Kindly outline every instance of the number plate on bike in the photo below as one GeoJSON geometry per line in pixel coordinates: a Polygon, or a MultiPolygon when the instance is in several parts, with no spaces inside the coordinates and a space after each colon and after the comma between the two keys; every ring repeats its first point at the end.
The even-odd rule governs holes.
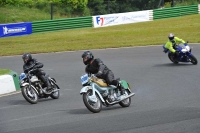
{"type": "Polygon", "coordinates": [[[83,85],[88,82],[89,78],[88,79],[88,74],[84,74],[86,75],[81,76],[81,81],[82,85],[83,85]]]}

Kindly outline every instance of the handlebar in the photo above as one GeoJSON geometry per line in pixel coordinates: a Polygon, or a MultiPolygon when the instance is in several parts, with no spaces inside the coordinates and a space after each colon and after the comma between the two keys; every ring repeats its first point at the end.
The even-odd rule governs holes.
{"type": "Polygon", "coordinates": [[[33,69],[32,68],[29,72],[28,70],[28,75],[30,75],[30,73],[38,69],[35,69],[37,68],[33,69]]]}

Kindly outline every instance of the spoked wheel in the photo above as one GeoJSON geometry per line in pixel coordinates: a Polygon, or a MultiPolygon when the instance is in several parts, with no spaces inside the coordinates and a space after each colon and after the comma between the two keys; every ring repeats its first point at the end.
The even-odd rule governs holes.
{"type": "Polygon", "coordinates": [[[53,99],[58,99],[60,95],[60,91],[58,86],[59,85],[56,84],[52,85],[53,89],[54,90],[58,90],[55,92],[51,92],[53,93],[49,96],[53,99]]]}
{"type": "Polygon", "coordinates": [[[198,63],[198,62],[195,56],[191,55],[190,54],[191,63],[195,65],[198,63]]]}
{"type": "Polygon", "coordinates": [[[38,97],[37,92],[31,87],[30,89],[28,85],[27,85],[23,87],[22,86],[21,91],[23,96],[28,102],[32,104],[36,104],[38,101],[38,97]]]}
{"type": "Polygon", "coordinates": [[[87,91],[87,92],[83,94],[83,101],[85,105],[88,109],[89,110],[94,113],[97,113],[101,111],[102,107],[102,103],[100,99],[97,94],[95,94],[96,98],[96,102],[95,102],[89,99],[91,98],[88,97],[92,96],[92,90],[91,90],[87,91]]]}
{"type": "Polygon", "coordinates": [[[169,52],[168,56],[171,61],[175,64],[178,64],[179,62],[174,60],[174,56],[170,53],[169,52]]]}
{"type": "MultiPolygon", "coordinates": [[[[118,103],[123,107],[129,107],[131,103],[131,97],[128,98],[118,103]]],[[[130,94],[129,93],[126,89],[125,92],[126,96],[130,94]]]]}

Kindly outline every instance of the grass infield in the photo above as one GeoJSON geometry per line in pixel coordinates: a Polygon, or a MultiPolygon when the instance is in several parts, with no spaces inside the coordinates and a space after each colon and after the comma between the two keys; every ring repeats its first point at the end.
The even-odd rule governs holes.
{"type": "Polygon", "coordinates": [[[71,51],[81,50],[98,49],[110,48],[123,47],[142,46],[151,45],[159,45],[163,44],[167,42],[167,37],[169,33],[174,33],[178,37],[186,41],[189,40],[190,43],[200,43],[200,14],[195,14],[197,15],[192,15],[180,17],[165,19],[158,20],[146,22],[135,23],[122,25],[112,26],[100,28],[86,28],[82,29],[66,30],[40,33],[23,36],[14,37],[0,38],[0,56],[20,55],[26,52],[35,53],[46,53],[50,52],[71,51]]]}
{"type": "Polygon", "coordinates": [[[11,70],[7,69],[0,69],[0,75],[2,75],[7,74],[11,72],[11,70]]]}

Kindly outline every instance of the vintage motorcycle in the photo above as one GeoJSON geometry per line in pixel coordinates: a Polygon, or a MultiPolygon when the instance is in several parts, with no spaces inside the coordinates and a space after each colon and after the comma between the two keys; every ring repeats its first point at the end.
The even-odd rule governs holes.
{"type": "Polygon", "coordinates": [[[55,79],[50,77],[49,75],[45,75],[49,80],[52,87],[52,90],[47,92],[45,89],[46,86],[45,86],[43,82],[30,72],[35,71],[35,69],[31,69],[27,74],[23,73],[21,73],[19,77],[20,79],[20,83],[21,91],[23,96],[28,102],[32,104],[36,104],[37,103],[39,98],[48,98],[49,96],[54,99],[58,99],[60,94],[60,89],[58,85],[57,84],[55,79]]]}
{"type": "Polygon", "coordinates": [[[168,57],[174,64],[178,64],[180,62],[190,62],[195,65],[199,62],[197,61],[196,57],[192,54],[191,50],[192,50],[188,44],[186,43],[184,44],[180,44],[175,47],[175,50],[179,51],[179,53],[177,59],[175,59],[174,54],[169,51],[169,50],[164,47],[164,44],[163,47],[164,50],[163,51],[164,53],[168,53],[168,57]]]}
{"type": "Polygon", "coordinates": [[[120,80],[118,79],[120,83],[125,89],[125,94],[123,95],[121,95],[119,90],[118,90],[116,86],[112,85],[108,85],[103,79],[100,79],[96,77],[92,74],[91,76],[88,76],[88,74],[85,74],[81,76],[81,82],[83,86],[83,87],[80,92],[80,93],[83,97],[83,101],[85,105],[91,112],[96,113],[100,112],[102,108],[102,105],[108,107],[115,104],[119,104],[123,107],[129,107],[131,103],[131,97],[135,95],[135,93],[132,93],[130,87],[130,85],[124,80],[120,80]]]}

